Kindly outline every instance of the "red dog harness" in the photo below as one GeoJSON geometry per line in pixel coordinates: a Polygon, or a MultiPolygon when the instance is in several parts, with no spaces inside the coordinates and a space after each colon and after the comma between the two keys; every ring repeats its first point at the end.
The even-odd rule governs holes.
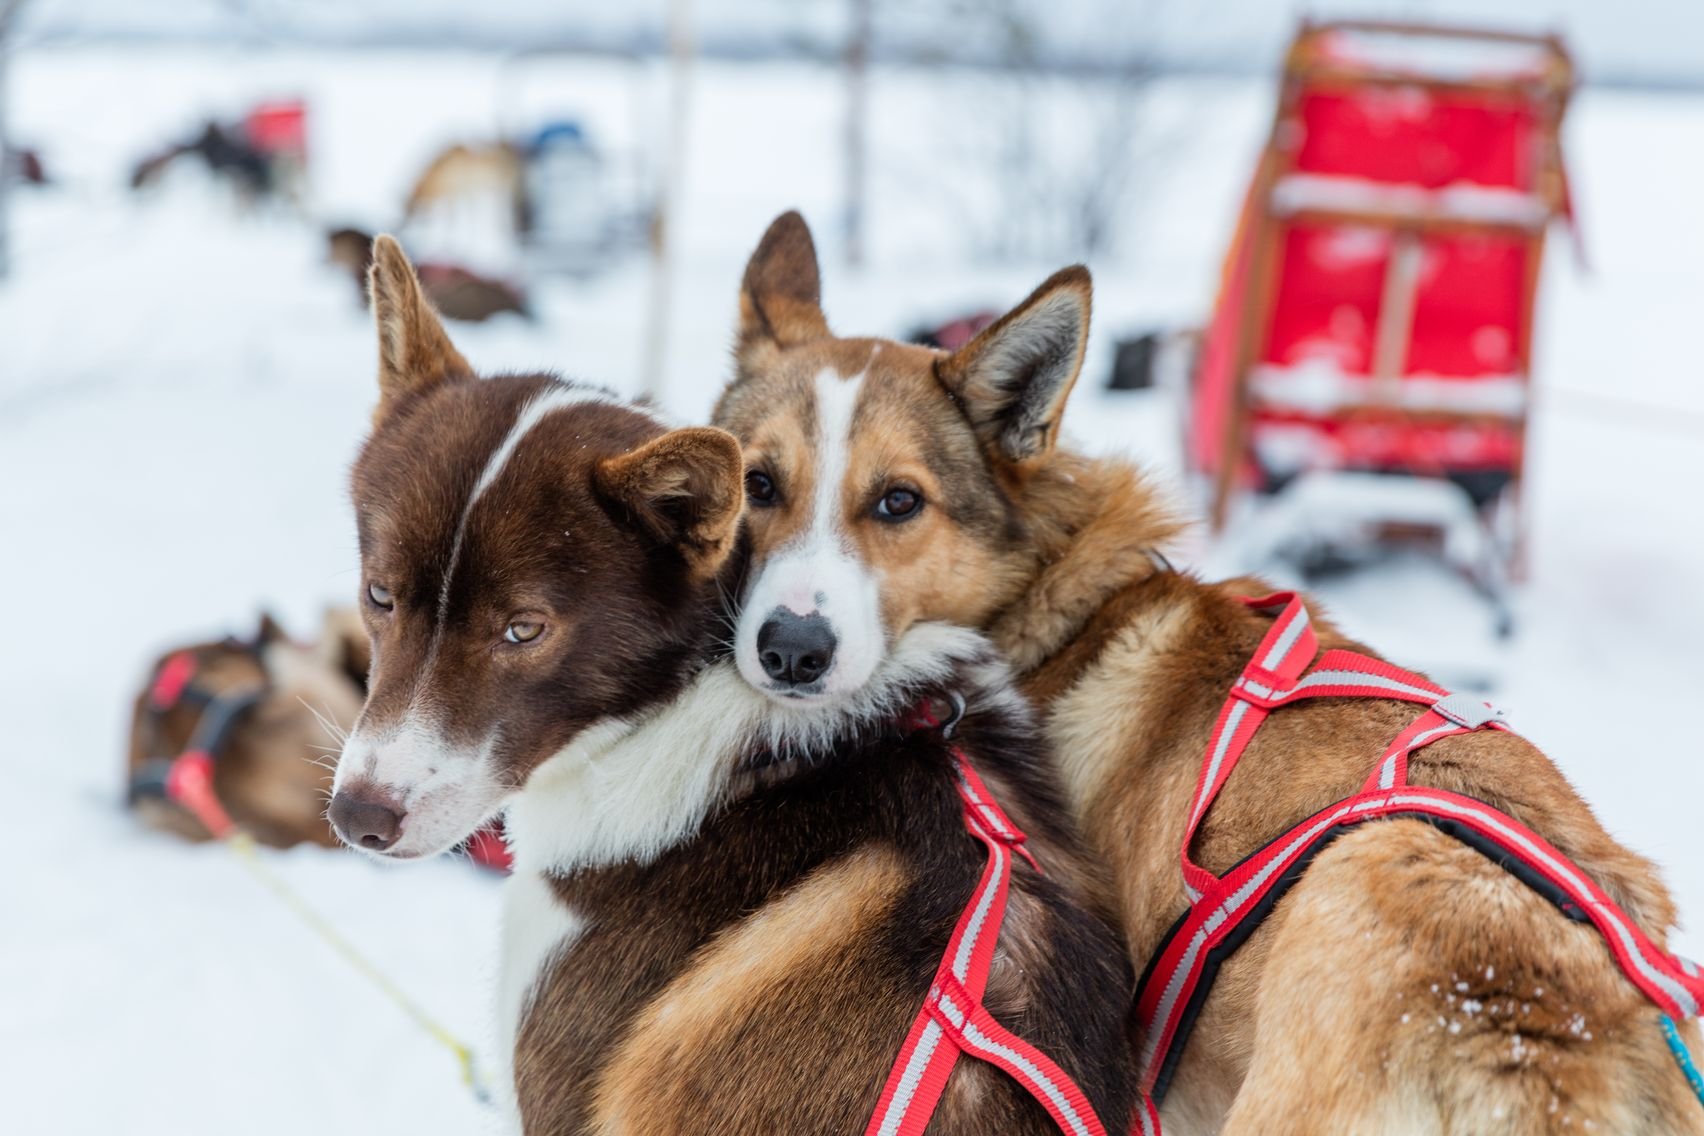
{"type": "MultiPolygon", "coordinates": [[[[156,719],[184,703],[194,703],[202,708],[187,747],[174,757],[155,756],[145,761],[133,776],[128,789],[129,800],[158,796],[172,801],[193,814],[215,839],[227,839],[237,828],[213,791],[215,762],[240,719],[265,695],[265,687],[247,687],[218,695],[203,689],[195,682],[200,666],[193,650],[182,650],[169,655],[160,665],[149,688],[145,711],[156,719]]],[[[253,646],[232,640],[228,645],[250,655],[259,653],[253,646]]]]}
{"type": "MultiPolygon", "coordinates": [[[[984,845],[988,856],[981,878],[955,928],[925,1000],[890,1071],[865,1136],[920,1136],[932,1117],[958,1058],[964,1052],[995,1065],[1017,1080],[1045,1108],[1062,1132],[1077,1136],[1105,1136],[1105,1130],[1081,1089],[1050,1058],[997,1023],[982,1002],[1006,908],[1014,853],[1040,872],[1040,867],[1024,845],[1025,836],[998,806],[962,750],[954,745],[952,759],[967,830],[984,845]]],[[[1157,1134],[1157,1115],[1146,1105],[1140,1114],[1139,1131],[1157,1134]]],[[[932,713],[919,715],[928,726],[938,724],[932,713]]]]}
{"type": "Polygon", "coordinates": [[[1550,900],[1570,919],[1595,925],[1630,981],[1669,1016],[1692,1017],[1704,1003],[1704,982],[1696,965],[1659,949],[1595,882],[1548,842],[1513,818],[1473,798],[1407,783],[1409,755],[1443,738],[1483,729],[1507,729],[1500,712],[1472,696],[1449,693],[1418,676],[1381,661],[1344,650],[1328,650],[1309,671],[1318,647],[1303,601],[1289,592],[1242,601],[1253,609],[1277,613],[1276,620],[1228,696],[1213,732],[1192,804],[1181,852],[1182,874],[1192,904],[1162,944],[1139,985],[1137,1011],[1143,1040],[1139,1063],[1142,1089],[1161,1101],[1220,964],[1241,945],[1323,846],[1351,825],[1383,816],[1420,818],[1484,854],[1550,900]],[[1312,697],[1355,697],[1402,700],[1427,707],[1392,742],[1359,793],[1322,810],[1260,849],[1221,878],[1192,863],[1189,852],[1196,830],[1261,723],[1273,709],[1312,697]]]}

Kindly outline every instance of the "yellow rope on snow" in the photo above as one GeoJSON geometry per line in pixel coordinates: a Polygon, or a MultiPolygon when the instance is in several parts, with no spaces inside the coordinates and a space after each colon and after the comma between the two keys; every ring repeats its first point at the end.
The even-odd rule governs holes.
{"type": "Polygon", "coordinates": [[[287,881],[267,866],[252,836],[238,828],[224,840],[260,882],[270,890],[312,930],[409,1017],[429,1036],[451,1051],[458,1063],[463,1082],[481,1104],[490,1104],[492,1099],[471,1047],[463,1042],[429,1014],[303,898],[287,881]]]}

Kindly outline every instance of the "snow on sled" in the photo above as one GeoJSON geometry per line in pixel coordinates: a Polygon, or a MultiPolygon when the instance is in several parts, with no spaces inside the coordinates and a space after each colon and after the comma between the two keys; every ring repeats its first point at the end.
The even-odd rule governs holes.
{"type": "Polygon", "coordinates": [[[1500,636],[1512,628],[1508,586],[1521,575],[1525,524],[1522,506],[1535,298],[1546,233],[1555,220],[1572,218],[1558,133],[1573,85],[1573,64],[1558,38],[1442,27],[1352,21],[1302,25],[1286,57],[1274,124],[1249,188],[1187,399],[1185,442],[1190,469],[1210,486],[1214,531],[1240,520],[1227,538],[1245,566],[1286,560],[1304,570],[1364,561],[1418,546],[1456,568],[1491,604],[1500,636]]]}

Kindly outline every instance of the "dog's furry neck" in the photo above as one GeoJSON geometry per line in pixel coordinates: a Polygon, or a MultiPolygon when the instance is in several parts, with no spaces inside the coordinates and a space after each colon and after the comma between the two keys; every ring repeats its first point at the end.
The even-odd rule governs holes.
{"type": "MultiPolygon", "coordinates": [[[[534,771],[508,810],[508,827],[517,870],[557,875],[618,862],[646,862],[695,833],[711,810],[731,797],[747,779],[747,762],[754,752],[769,750],[802,765],[829,755],[839,743],[872,730],[888,728],[926,693],[952,682],[970,700],[1015,699],[986,641],[973,631],[940,624],[920,624],[907,633],[857,698],[835,707],[792,708],[751,689],[728,658],[705,665],[675,698],[635,719],[608,719],[591,727],[534,771]]],[[[772,767],[764,777],[781,775],[772,767]]]]}
{"type": "Polygon", "coordinates": [[[1117,459],[1093,458],[1061,451],[1028,477],[1016,495],[1035,562],[1034,572],[1020,596],[991,622],[990,635],[1019,674],[1029,673],[1070,644],[1095,613],[1117,593],[1161,571],[1161,553],[1185,526],[1136,466],[1117,459]]]}

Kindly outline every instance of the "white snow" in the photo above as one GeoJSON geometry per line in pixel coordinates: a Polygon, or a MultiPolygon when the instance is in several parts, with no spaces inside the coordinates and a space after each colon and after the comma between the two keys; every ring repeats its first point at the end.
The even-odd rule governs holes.
{"type": "Polygon", "coordinates": [[[1259,365],[1251,371],[1250,386],[1262,406],[1322,416],[1343,408],[1377,404],[1383,399],[1407,409],[1518,416],[1527,401],[1527,383],[1517,375],[1490,374],[1467,379],[1423,373],[1405,373],[1399,383],[1391,383],[1388,390],[1372,377],[1348,373],[1330,359],[1310,357],[1290,366],[1259,365]]]}
{"type": "MultiPolygon", "coordinates": [[[[231,113],[259,95],[305,93],[313,103],[314,213],[327,222],[387,223],[412,173],[440,142],[572,111],[618,148],[641,141],[662,101],[655,68],[575,60],[526,67],[524,82],[495,60],[453,54],[64,50],[20,56],[11,111],[19,139],[43,144],[61,187],[17,196],[17,275],[0,289],[0,595],[5,597],[0,666],[11,858],[0,887],[0,1131],[26,1133],[472,1132],[487,1122],[455,1081],[452,1063],[215,847],[188,847],[140,831],[117,806],[127,699],[152,653],[177,640],[248,627],[263,602],[305,632],[323,603],[354,598],[356,555],[342,480],[374,398],[372,336],[348,281],[323,265],[316,232],[282,213],[242,218],[219,193],[190,178],[140,201],[119,190],[127,163],[198,113],[231,113]]],[[[1704,622],[1698,484],[1704,480],[1704,376],[1695,329],[1704,304],[1704,216],[1695,208],[1704,99],[1585,93],[1568,136],[1594,273],[1577,274],[1560,239],[1547,266],[1535,394],[1531,568],[1516,641],[1495,645],[1483,606],[1449,575],[1415,562],[1334,582],[1324,593],[1347,627],[1404,662],[1499,677],[1491,696],[1560,763],[1617,836],[1663,863],[1688,918],[1704,919],[1704,876],[1696,818],[1704,780],[1689,711],[1698,704],[1704,622]]],[[[856,275],[838,257],[838,78],[812,67],[700,70],[663,404],[682,419],[702,419],[724,374],[736,283],[750,246],[779,209],[804,207],[824,246],[828,314],[839,329],[899,334],[915,319],[1016,302],[1055,265],[968,262],[957,221],[993,206],[963,149],[937,145],[972,108],[917,73],[877,74],[872,266],[856,275]]],[[[1101,395],[1114,334],[1202,317],[1268,111],[1264,83],[1173,79],[1154,90],[1154,120],[1191,126],[1147,177],[1142,217],[1118,256],[1097,264],[1096,341],[1066,429],[1088,446],[1133,452],[1171,477],[1179,435],[1169,394],[1101,395]]],[[[349,855],[302,849],[270,861],[456,1032],[482,1040],[490,1025],[498,886],[460,861],[389,870],[349,855]]],[[[453,330],[465,354],[485,369],[549,366],[636,390],[646,277],[637,261],[592,280],[542,283],[536,324],[511,319],[453,330]]],[[[1686,930],[1676,944],[1698,954],[1704,935],[1686,930]]]]}
{"type": "Polygon", "coordinates": [[[1506,187],[1477,185],[1461,182],[1433,190],[1419,185],[1383,183],[1360,178],[1298,173],[1279,178],[1272,191],[1273,211],[1285,216],[1313,212],[1337,212],[1429,222],[1444,220],[1533,228],[1542,224],[1549,213],[1544,201],[1532,194],[1506,187]]]}

